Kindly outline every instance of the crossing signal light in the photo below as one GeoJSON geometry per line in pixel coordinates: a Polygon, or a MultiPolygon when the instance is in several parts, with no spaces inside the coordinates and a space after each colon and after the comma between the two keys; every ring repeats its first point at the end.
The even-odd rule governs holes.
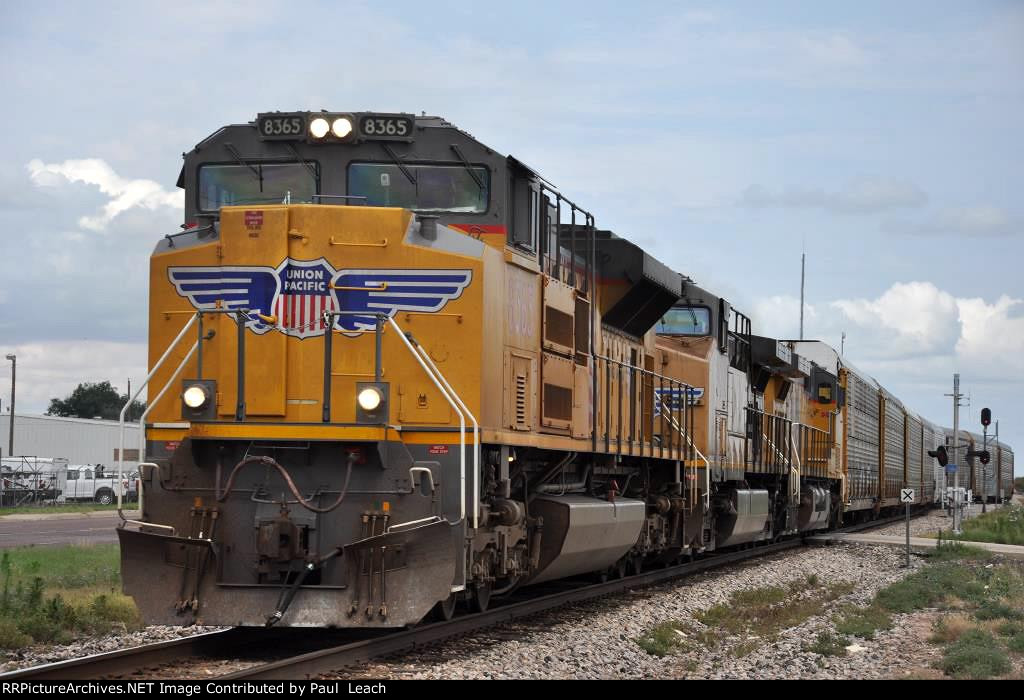
{"type": "Polygon", "coordinates": [[[988,408],[983,408],[981,411],[981,424],[986,427],[990,425],[991,421],[991,410],[988,408]]]}
{"type": "Polygon", "coordinates": [[[988,450],[970,450],[965,454],[968,459],[972,458],[976,458],[980,460],[981,464],[985,465],[989,463],[990,459],[990,454],[988,450]]]}
{"type": "Polygon", "coordinates": [[[926,452],[928,455],[938,460],[939,464],[944,467],[948,464],[948,455],[945,446],[938,446],[935,450],[926,452]]]}

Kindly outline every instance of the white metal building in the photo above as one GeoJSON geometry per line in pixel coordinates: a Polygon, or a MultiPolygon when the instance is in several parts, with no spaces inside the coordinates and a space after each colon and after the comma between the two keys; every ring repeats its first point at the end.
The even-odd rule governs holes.
{"type": "MultiPolygon", "coordinates": [[[[104,464],[112,471],[117,467],[116,453],[119,447],[119,425],[118,421],[72,418],[18,413],[15,417],[14,428],[14,456],[28,456],[65,458],[69,464],[104,464]]],[[[139,431],[137,425],[126,424],[125,433],[125,471],[134,471],[138,462],[139,431]]],[[[8,457],[9,431],[10,414],[6,413],[0,415],[0,445],[3,457],[8,457]]]]}

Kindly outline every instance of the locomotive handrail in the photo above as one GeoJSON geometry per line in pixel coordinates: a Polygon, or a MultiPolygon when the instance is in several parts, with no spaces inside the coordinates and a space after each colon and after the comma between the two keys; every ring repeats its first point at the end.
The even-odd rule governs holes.
{"type": "Polygon", "coordinates": [[[800,426],[803,424],[793,424],[789,435],[790,449],[796,461],[795,469],[791,460],[790,464],[790,475],[791,481],[795,473],[795,489],[792,483],[790,485],[790,498],[791,502],[799,503],[801,490],[800,483],[802,468],[800,457],[800,452],[794,444],[792,432],[792,429],[800,426]]]}
{"type": "Polygon", "coordinates": [[[769,446],[771,450],[775,452],[776,457],[786,466],[791,466],[792,460],[776,446],[774,442],[768,437],[767,433],[762,432],[762,437],[769,446]]]}
{"type": "MultiPolygon", "coordinates": [[[[129,408],[147,386],[151,380],[183,337],[196,322],[201,312],[196,312],[183,327],[161,356],[133,396],[130,396],[122,408],[119,415],[119,441],[118,464],[118,484],[122,481],[124,457],[124,443],[125,417],[129,408]]],[[[122,487],[118,491],[117,512],[122,521],[127,521],[122,509],[122,487]]],[[[140,428],[144,433],[144,424],[140,428]]]]}
{"type": "MultiPolygon", "coordinates": [[[[694,387],[675,378],[669,377],[647,369],[595,353],[592,358],[605,362],[606,368],[612,365],[617,365],[620,376],[623,368],[629,369],[631,373],[636,370],[641,376],[647,375],[659,380],[660,388],[664,388],[664,383],[668,382],[668,388],[684,391],[678,412],[686,424],[685,416],[692,418],[692,411],[690,407],[690,392],[694,387]]],[[[620,410],[620,419],[618,423],[620,434],[617,438],[617,449],[621,450],[621,429],[622,425],[621,414],[621,403],[623,398],[620,392],[617,400],[620,410]]],[[[606,410],[605,423],[606,446],[609,438],[609,415],[606,410]]],[[[676,425],[677,431],[689,441],[688,431],[676,425]]],[[[606,407],[612,393],[606,389],[605,394],[606,400],[606,407]]],[[[631,416],[631,431],[635,426],[636,416],[631,416]]],[[[673,413],[670,406],[666,406],[670,417],[673,413]]],[[[631,433],[630,437],[631,451],[634,437],[631,433]]],[[[653,451],[653,439],[651,439],[651,448],[653,451]]],[[[682,453],[682,443],[678,449],[682,453]]],[[[644,445],[641,440],[641,451],[644,445]]],[[[606,371],[606,382],[608,376],[606,371]]]]}
{"type": "Polygon", "coordinates": [[[150,412],[155,408],[189,361],[196,353],[199,343],[200,342],[196,341],[160,391],[155,399],[150,402],[140,417],[139,422],[140,435],[139,436],[139,461],[145,460],[145,446],[146,442],[145,429],[145,421],[150,412]]]}
{"type": "Polygon", "coordinates": [[[478,421],[462,400],[458,394],[452,387],[433,361],[419,343],[413,340],[415,346],[419,353],[435,373],[470,419],[473,425],[473,436],[474,442],[473,465],[474,482],[473,495],[473,526],[475,530],[478,526],[479,498],[479,454],[480,450],[479,439],[479,428],[478,421]]]}
{"type": "Polygon", "coordinates": [[[466,416],[435,374],[430,369],[416,350],[411,340],[401,329],[392,317],[387,321],[395,327],[397,334],[403,341],[411,353],[440,392],[459,416],[460,424],[460,490],[462,494],[460,501],[460,518],[455,524],[461,523],[465,518],[466,471],[465,466],[465,448],[466,416]]]}
{"type": "MultiPolygon", "coordinates": [[[[151,462],[139,462],[138,497],[138,510],[141,515],[144,511],[144,481],[142,477],[142,467],[150,467],[155,470],[159,470],[159,465],[151,462]]],[[[173,526],[147,522],[136,520],[129,520],[125,519],[123,524],[131,524],[135,525],[166,530],[170,531],[171,536],[176,536],[176,530],[173,526]]]]}
{"type": "MultiPolygon", "coordinates": [[[[702,500],[706,509],[710,507],[710,462],[702,452],[697,448],[689,434],[681,429],[675,418],[671,415],[671,411],[668,411],[668,419],[671,426],[684,438],[692,451],[703,461],[705,468],[705,488],[702,500]]],[[[663,399],[660,400],[663,410],[663,416],[668,408],[665,404],[663,399]]]]}

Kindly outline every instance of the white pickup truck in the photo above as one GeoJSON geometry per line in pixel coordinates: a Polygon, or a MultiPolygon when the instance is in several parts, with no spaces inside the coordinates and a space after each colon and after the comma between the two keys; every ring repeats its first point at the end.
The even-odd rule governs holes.
{"type": "Polygon", "coordinates": [[[117,483],[117,470],[103,465],[68,465],[67,470],[66,482],[64,486],[62,496],[64,501],[94,501],[100,504],[107,505],[115,502],[119,488],[123,490],[124,498],[131,501],[134,491],[134,477],[126,473],[122,475],[121,484],[117,483]]]}

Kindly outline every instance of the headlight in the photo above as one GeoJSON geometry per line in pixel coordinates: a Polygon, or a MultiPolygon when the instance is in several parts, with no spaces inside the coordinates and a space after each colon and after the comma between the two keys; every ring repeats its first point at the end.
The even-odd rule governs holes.
{"type": "Polygon", "coordinates": [[[322,138],[327,134],[330,129],[329,121],[322,117],[317,117],[310,122],[309,130],[312,136],[318,139],[322,138]]]}
{"type": "Polygon", "coordinates": [[[183,395],[184,404],[192,409],[197,409],[203,406],[206,402],[208,398],[206,390],[202,387],[197,385],[193,385],[186,389],[183,395]]]}
{"type": "Polygon", "coordinates": [[[344,138],[350,134],[352,130],[352,122],[347,118],[341,117],[334,120],[331,129],[334,135],[339,138],[344,138]]]}
{"type": "Polygon", "coordinates": [[[382,394],[377,388],[368,387],[359,392],[357,399],[361,408],[366,411],[373,411],[380,406],[382,399],[382,394]]]}

